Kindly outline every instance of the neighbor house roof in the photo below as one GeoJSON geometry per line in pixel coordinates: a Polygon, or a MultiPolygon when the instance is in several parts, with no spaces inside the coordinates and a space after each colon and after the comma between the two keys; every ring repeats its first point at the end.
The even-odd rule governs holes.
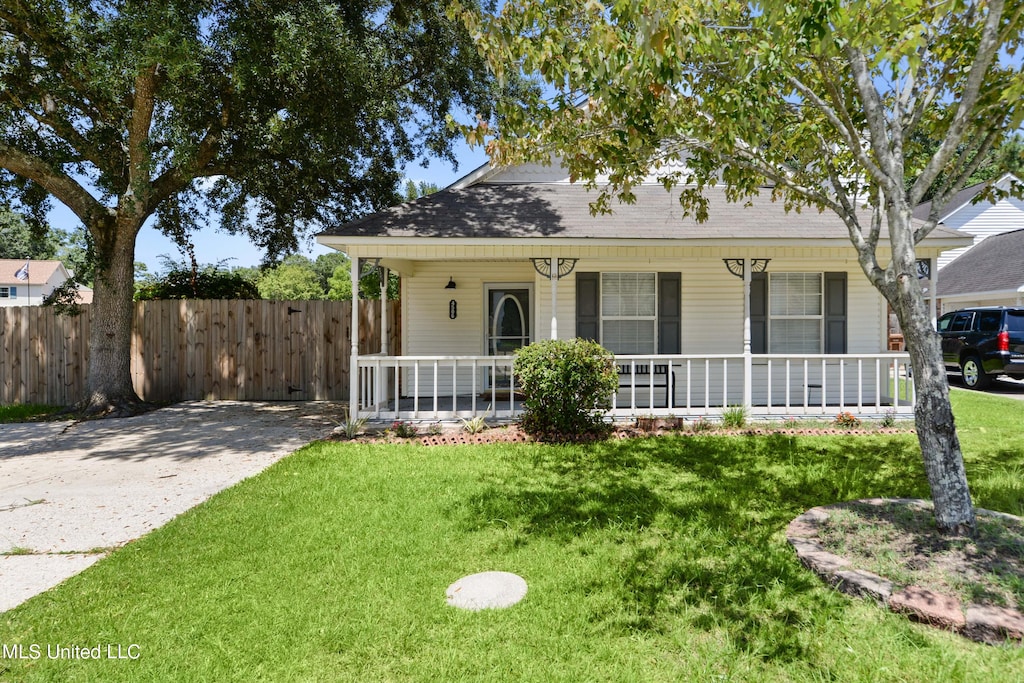
{"type": "Polygon", "coordinates": [[[60,260],[36,260],[16,259],[0,259],[0,284],[7,285],[14,285],[32,283],[43,283],[48,281],[57,269],[64,267],[60,260]],[[29,276],[27,281],[21,280],[15,277],[15,273],[25,265],[27,260],[29,264],[29,276]]]}
{"type": "Polygon", "coordinates": [[[1017,230],[988,237],[943,268],[938,281],[937,289],[939,297],[979,292],[993,292],[1017,290],[1024,285],[1024,270],[1020,267],[1024,260],[1024,230],[1017,230]]]}
{"type": "MultiPolygon", "coordinates": [[[[515,184],[481,183],[467,187],[446,189],[325,231],[321,236],[412,238],[484,238],[499,239],[540,237],[586,239],[774,239],[801,238],[848,239],[847,227],[835,214],[806,207],[799,211],[786,212],[782,201],[772,202],[770,190],[740,203],[728,202],[723,188],[709,188],[703,191],[709,202],[707,222],[699,223],[691,216],[685,218],[678,201],[679,189],[669,192],[659,185],[645,185],[634,188],[636,204],[621,204],[613,199],[611,204],[614,214],[592,216],[589,205],[599,197],[597,192],[588,192],[580,186],[561,183],[515,184]]],[[[957,232],[939,228],[932,233],[933,237],[960,238],[957,232]]]]}
{"type": "MultiPolygon", "coordinates": [[[[965,188],[953,196],[946,206],[943,212],[939,217],[940,222],[945,220],[952,214],[970,203],[983,191],[993,184],[999,185],[1005,181],[1019,181],[1013,174],[1007,173],[997,178],[988,180],[965,188]]],[[[920,203],[913,211],[914,218],[922,221],[927,219],[932,209],[932,201],[920,203]]]]}

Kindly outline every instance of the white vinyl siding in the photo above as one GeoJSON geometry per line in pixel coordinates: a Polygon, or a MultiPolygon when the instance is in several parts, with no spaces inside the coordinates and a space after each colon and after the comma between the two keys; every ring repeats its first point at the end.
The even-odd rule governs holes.
{"type": "Polygon", "coordinates": [[[773,273],[769,273],[769,308],[768,312],[769,342],[769,353],[821,353],[823,346],[823,282],[821,273],[773,273]]]}
{"type": "Polygon", "coordinates": [[[602,325],[601,344],[614,353],[625,354],[654,353],[656,349],[656,300],[657,278],[656,273],[625,273],[610,272],[601,274],[601,311],[602,325]]]}
{"type": "MultiPolygon", "coordinates": [[[[536,273],[528,259],[527,248],[515,244],[504,248],[508,261],[494,260],[501,249],[489,244],[478,248],[486,256],[476,260],[469,258],[470,247],[455,248],[450,260],[435,260],[436,253],[420,255],[416,249],[390,254],[397,259],[407,257],[415,261],[415,273],[403,276],[403,352],[408,355],[479,355],[484,353],[485,299],[483,283],[534,282],[533,339],[549,339],[551,314],[551,282],[536,273]],[[449,299],[457,299],[457,320],[449,319],[449,299]],[[457,283],[457,290],[444,289],[451,275],[457,283]]],[[[597,247],[582,245],[575,252],[557,255],[581,256],[576,271],[605,272],[675,272],[681,272],[682,354],[731,354],[743,351],[743,280],[729,273],[720,259],[735,256],[737,250],[716,247],[684,248],[597,247]]],[[[780,248],[758,251],[752,257],[772,258],[768,269],[770,273],[837,271],[848,272],[848,353],[876,353],[886,350],[886,303],[860,270],[851,249],[780,248]]],[[[557,282],[558,337],[568,339],[575,336],[576,279],[573,273],[557,282]]]]}
{"type": "Polygon", "coordinates": [[[938,259],[938,268],[940,269],[989,236],[1019,229],[1024,225],[1024,201],[1010,196],[993,204],[988,201],[982,201],[976,204],[969,204],[955,211],[943,220],[943,227],[958,230],[975,238],[971,246],[945,251],[938,259]]]}

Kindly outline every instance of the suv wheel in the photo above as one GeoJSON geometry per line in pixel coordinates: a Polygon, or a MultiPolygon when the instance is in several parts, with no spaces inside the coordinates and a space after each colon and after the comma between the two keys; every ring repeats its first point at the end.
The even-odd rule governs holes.
{"type": "Polygon", "coordinates": [[[989,386],[991,379],[985,372],[978,355],[970,355],[965,357],[961,361],[961,371],[964,384],[967,388],[979,390],[985,389],[989,386]]]}

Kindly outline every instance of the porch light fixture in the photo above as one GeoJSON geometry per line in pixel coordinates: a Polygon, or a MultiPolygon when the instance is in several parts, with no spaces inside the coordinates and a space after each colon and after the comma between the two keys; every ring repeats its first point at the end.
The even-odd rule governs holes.
{"type": "Polygon", "coordinates": [[[456,284],[453,279],[450,275],[449,281],[445,287],[443,288],[452,290],[456,289],[456,284]]]}

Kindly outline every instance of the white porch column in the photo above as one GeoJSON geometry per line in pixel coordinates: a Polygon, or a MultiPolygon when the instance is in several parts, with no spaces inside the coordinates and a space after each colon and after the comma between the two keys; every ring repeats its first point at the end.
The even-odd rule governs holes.
{"type": "Polygon", "coordinates": [[[557,289],[559,277],[558,276],[558,258],[552,254],[549,278],[551,286],[551,303],[550,338],[553,340],[558,338],[557,325],[557,289]]]}
{"type": "Polygon", "coordinates": [[[937,260],[936,258],[929,259],[930,299],[930,312],[932,329],[935,330],[937,325],[937,287],[938,283],[937,260]]]}
{"type": "Polygon", "coordinates": [[[382,355],[388,355],[389,348],[388,329],[388,308],[387,304],[389,273],[389,269],[385,267],[381,267],[380,271],[381,285],[381,341],[380,350],[382,355]]]}
{"type": "Polygon", "coordinates": [[[753,262],[749,257],[743,261],[743,288],[744,294],[743,298],[744,308],[743,339],[744,372],[743,395],[743,407],[750,409],[752,401],[752,368],[751,335],[751,307],[750,302],[753,262]]]}
{"type": "Polygon", "coordinates": [[[359,402],[358,397],[359,382],[358,371],[359,341],[359,257],[352,257],[350,265],[350,275],[352,294],[351,325],[350,356],[350,381],[349,404],[349,419],[354,419],[358,417],[359,402]]]}

